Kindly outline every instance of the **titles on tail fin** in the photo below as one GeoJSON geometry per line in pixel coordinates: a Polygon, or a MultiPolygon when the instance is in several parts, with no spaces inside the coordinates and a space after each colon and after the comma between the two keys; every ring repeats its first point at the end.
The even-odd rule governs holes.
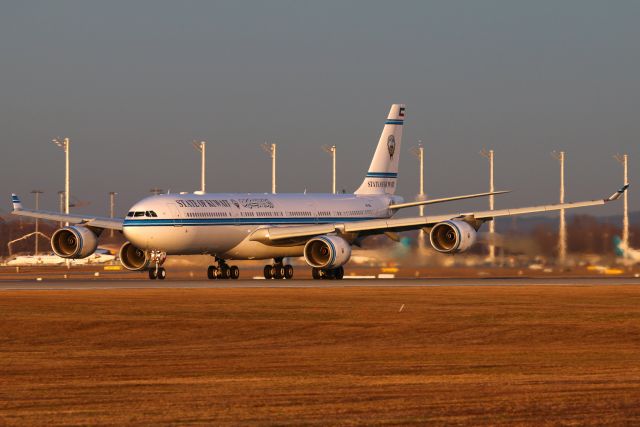
{"type": "Polygon", "coordinates": [[[405,114],[405,104],[393,104],[390,110],[366,177],[361,185],[354,194],[394,194],[396,189],[403,126],[405,114]]]}
{"type": "Polygon", "coordinates": [[[22,205],[20,200],[18,196],[14,193],[13,192],[12,197],[13,210],[20,210],[22,209],[22,205]]]}

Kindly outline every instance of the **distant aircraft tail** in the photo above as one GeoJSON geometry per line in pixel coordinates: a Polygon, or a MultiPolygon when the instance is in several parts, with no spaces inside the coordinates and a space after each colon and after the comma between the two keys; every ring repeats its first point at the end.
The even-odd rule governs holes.
{"type": "Polygon", "coordinates": [[[12,201],[13,209],[14,211],[23,209],[22,208],[22,205],[20,200],[18,196],[14,193],[13,195],[12,193],[12,201]]]}
{"type": "Polygon", "coordinates": [[[618,236],[614,236],[613,239],[615,255],[620,257],[624,257],[626,252],[628,248],[628,246],[623,243],[622,239],[618,236]]]}
{"type": "Polygon", "coordinates": [[[355,192],[355,194],[394,194],[396,189],[403,126],[405,114],[405,104],[394,104],[392,105],[367,174],[362,184],[355,192]]]}

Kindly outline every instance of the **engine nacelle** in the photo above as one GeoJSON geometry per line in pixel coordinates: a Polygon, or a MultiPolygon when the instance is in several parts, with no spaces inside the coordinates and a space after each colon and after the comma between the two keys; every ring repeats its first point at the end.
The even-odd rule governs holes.
{"type": "Polygon", "coordinates": [[[455,220],[449,220],[438,223],[431,229],[430,236],[430,241],[435,250],[444,253],[456,253],[466,251],[476,242],[477,236],[476,230],[466,222],[455,220]]]}
{"type": "Polygon", "coordinates": [[[351,247],[349,243],[341,237],[333,236],[318,236],[308,241],[305,246],[303,252],[305,261],[312,267],[327,269],[337,268],[346,263],[350,259],[351,251],[351,247]]]}
{"type": "Polygon", "coordinates": [[[145,270],[149,267],[151,260],[151,254],[135,246],[130,242],[125,242],[119,252],[120,262],[126,269],[136,271],[145,270]]]}
{"type": "Polygon", "coordinates": [[[98,236],[93,231],[86,227],[80,226],[69,226],[56,230],[51,237],[51,245],[53,251],[58,257],[76,259],[85,258],[94,253],[98,244],[98,236]]]}

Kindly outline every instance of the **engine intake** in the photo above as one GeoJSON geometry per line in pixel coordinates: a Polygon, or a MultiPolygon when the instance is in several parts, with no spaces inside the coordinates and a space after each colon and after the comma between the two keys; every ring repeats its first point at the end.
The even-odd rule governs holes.
{"type": "Polygon", "coordinates": [[[437,224],[433,227],[430,233],[430,241],[435,250],[444,253],[459,253],[467,250],[475,243],[477,236],[476,230],[466,222],[455,220],[449,220],[437,224]]]}
{"type": "Polygon", "coordinates": [[[120,263],[128,270],[138,271],[147,269],[151,261],[151,257],[150,254],[143,250],[136,247],[130,242],[125,242],[119,252],[120,263]]]}
{"type": "Polygon", "coordinates": [[[86,227],[78,226],[69,226],[56,230],[51,237],[51,244],[53,252],[60,257],[75,259],[85,258],[94,253],[98,244],[98,236],[93,231],[86,227]]]}
{"type": "Polygon", "coordinates": [[[305,260],[310,266],[318,268],[325,268],[330,269],[339,267],[344,264],[350,259],[351,251],[351,247],[349,243],[341,237],[333,236],[319,236],[309,240],[306,244],[303,252],[305,260]]]}

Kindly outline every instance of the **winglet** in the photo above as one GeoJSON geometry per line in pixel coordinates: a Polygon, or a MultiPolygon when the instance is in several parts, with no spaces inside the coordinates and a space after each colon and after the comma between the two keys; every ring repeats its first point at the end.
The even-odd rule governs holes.
{"type": "Polygon", "coordinates": [[[612,201],[616,200],[622,196],[629,187],[629,184],[625,184],[623,187],[614,193],[606,199],[604,200],[607,201],[612,201]]]}
{"type": "Polygon", "coordinates": [[[12,197],[13,210],[20,210],[22,209],[22,205],[20,200],[18,196],[14,193],[13,192],[12,197]]]}

